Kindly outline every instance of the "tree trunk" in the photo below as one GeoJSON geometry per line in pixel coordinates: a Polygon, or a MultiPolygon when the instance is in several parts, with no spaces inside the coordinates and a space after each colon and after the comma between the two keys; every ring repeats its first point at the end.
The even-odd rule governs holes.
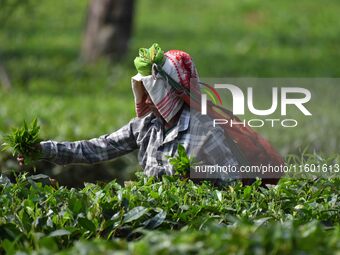
{"type": "Polygon", "coordinates": [[[9,90],[11,87],[11,83],[8,75],[3,65],[0,62],[0,84],[4,89],[9,90]]]}
{"type": "Polygon", "coordinates": [[[102,56],[108,57],[112,60],[118,59],[124,56],[128,48],[128,42],[131,34],[132,26],[132,21],[134,6],[134,0],[90,0],[90,5],[88,11],[87,23],[86,27],[81,56],[85,62],[92,62],[102,56]]]}

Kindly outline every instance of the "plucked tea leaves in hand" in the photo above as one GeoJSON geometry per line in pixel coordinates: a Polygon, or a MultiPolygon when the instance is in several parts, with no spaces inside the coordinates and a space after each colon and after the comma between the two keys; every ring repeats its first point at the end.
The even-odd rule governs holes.
{"type": "Polygon", "coordinates": [[[40,125],[39,127],[36,117],[29,125],[24,121],[23,127],[13,129],[11,133],[4,136],[3,141],[4,139],[3,147],[2,151],[6,150],[10,150],[13,154],[13,156],[18,155],[22,155],[24,158],[26,163],[28,164],[33,161],[39,158],[41,152],[40,151],[38,146],[37,146],[40,141],[39,135],[40,125]]]}

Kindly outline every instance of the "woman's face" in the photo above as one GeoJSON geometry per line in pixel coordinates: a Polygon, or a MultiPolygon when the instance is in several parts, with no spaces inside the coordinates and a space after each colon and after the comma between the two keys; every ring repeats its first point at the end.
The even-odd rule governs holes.
{"type": "Polygon", "coordinates": [[[144,102],[154,114],[157,117],[162,119],[163,120],[164,120],[162,116],[159,112],[152,100],[150,96],[144,87],[144,93],[143,100],[144,102]]]}

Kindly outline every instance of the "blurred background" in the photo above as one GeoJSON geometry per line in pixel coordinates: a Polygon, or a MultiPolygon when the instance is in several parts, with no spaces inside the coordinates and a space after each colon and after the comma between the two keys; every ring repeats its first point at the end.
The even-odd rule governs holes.
{"type": "MultiPolygon", "coordinates": [[[[181,49],[191,54],[202,79],[232,77],[339,77],[340,37],[340,3],[336,0],[267,1],[255,0],[207,1],[199,0],[195,1],[117,0],[55,0],[0,0],[0,136],[8,132],[11,127],[21,126],[23,120],[30,121],[37,116],[41,127],[41,137],[46,140],[70,141],[88,139],[112,132],[129,121],[135,114],[130,79],[136,72],[132,63],[140,47],[147,47],[157,41],[164,50],[181,49]]],[[[314,94],[323,99],[322,103],[316,101],[311,107],[317,113],[312,122],[304,121],[301,128],[288,132],[260,129],[284,155],[301,153],[305,148],[328,155],[339,154],[340,126],[338,118],[340,86],[327,86],[327,88],[316,87],[314,94]]],[[[116,178],[121,182],[133,178],[133,172],[139,169],[135,153],[109,162],[90,166],[56,166],[47,162],[39,162],[36,171],[52,175],[63,185],[81,186],[84,181],[105,181],[116,178]]],[[[0,153],[0,168],[2,172],[19,171],[16,161],[9,154],[0,153]]],[[[261,94],[264,102],[269,98],[265,93],[261,94]]],[[[30,166],[26,171],[32,171],[30,166]]]]}

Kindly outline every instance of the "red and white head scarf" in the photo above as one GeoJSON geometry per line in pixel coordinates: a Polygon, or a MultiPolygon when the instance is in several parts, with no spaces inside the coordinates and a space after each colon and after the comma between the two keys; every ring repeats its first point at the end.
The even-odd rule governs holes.
{"type": "MultiPolygon", "coordinates": [[[[134,93],[137,117],[142,117],[151,112],[151,110],[145,103],[145,96],[144,87],[154,104],[165,121],[168,122],[174,117],[183,106],[184,102],[171,85],[167,81],[167,80],[157,73],[156,69],[153,67],[152,74],[147,76],[143,76],[140,74],[133,76],[131,80],[133,93],[134,93]]],[[[189,54],[179,50],[170,50],[164,54],[165,61],[162,67],[165,72],[177,82],[187,89],[191,89],[198,90],[199,87],[198,82],[198,74],[194,64],[189,54]]]]}

